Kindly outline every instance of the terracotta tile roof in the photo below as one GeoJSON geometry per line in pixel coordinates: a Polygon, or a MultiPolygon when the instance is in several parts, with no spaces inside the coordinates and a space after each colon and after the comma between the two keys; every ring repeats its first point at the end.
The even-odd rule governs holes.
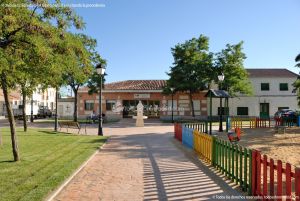
{"type": "Polygon", "coordinates": [[[249,75],[249,77],[285,77],[294,78],[298,76],[297,74],[293,72],[288,70],[289,69],[279,69],[281,68],[275,69],[269,69],[266,68],[262,69],[245,69],[248,71],[249,75]]]}
{"type": "Polygon", "coordinates": [[[114,82],[106,84],[105,85],[104,90],[162,90],[163,88],[166,84],[166,80],[127,80],[125,81],[114,82]]]}
{"type": "MultiPolygon", "coordinates": [[[[105,84],[104,89],[105,90],[162,90],[163,88],[166,84],[166,80],[128,80],[124,81],[121,81],[109,83],[105,84]]],[[[263,68],[265,69],[259,69],[252,68],[250,69],[246,69],[248,72],[250,77],[278,77],[295,78],[299,75],[293,72],[286,69],[274,69],[268,68],[270,69],[263,68]]],[[[85,92],[89,89],[87,87],[83,87],[79,89],[79,92],[85,92]]]]}
{"type": "MultiPolygon", "coordinates": [[[[9,95],[9,99],[19,100],[21,96],[20,93],[16,92],[17,91],[12,91],[9,95]]],[[[4,101],[4,95],[2,91],[2,89],[0,89],[1,90],[0,93],[0,101],[4,101]]]]}

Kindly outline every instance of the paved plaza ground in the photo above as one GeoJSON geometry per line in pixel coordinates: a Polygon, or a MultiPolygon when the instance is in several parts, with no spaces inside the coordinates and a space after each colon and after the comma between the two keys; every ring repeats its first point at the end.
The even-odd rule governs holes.
{"type": "MultiPolygon", "coordinates": [[[[104,130],[105,135],[111,136],[107,144],[93,158],[71,181],[54,199],[56,201],[68,201],[85,200],[89,201],[100,200],[110,201],[119,200],[137,201],[142,200],[203,200],[210,199],[217,200],[214,196],[231,195],[237,196],[241,194],[232,188],[220,178],[215,175],[209,168],[202,164],[194,157],[192,152],[184,149],[178,142],[173,139],[173,125],[162,123],[158,121],[152,121],[148,123],[142,128],[135,128],[133,120],[122,120],[121,122],[112,124],[107,124],[104,130]]],[[[96,126],[89,129],[92,133],[97,131],[96,126]]]]}

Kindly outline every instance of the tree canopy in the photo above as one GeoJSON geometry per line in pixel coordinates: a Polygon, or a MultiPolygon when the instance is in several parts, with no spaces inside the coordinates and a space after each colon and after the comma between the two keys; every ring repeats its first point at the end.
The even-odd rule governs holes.
{"type": "MultiPolygon", "coordinates": [[[[51,3],[55,3],[59,6],[47,6],[49,0],[2,0],[0,3],[0,69],[1,81],[0,85],[3,91],[10,125],[13,153],[15,162],[20,159],[14,119],[8,95],[9,91],[18,87],[23,88],[23,92],[29,95],[36,86],[40,85],[44,88],[51,86],[57,88],[66,82],[62,73],[70,69],[65,67],[64,62],[69,62],[77,65],[77,67],[89,63],[87,59],[89,53],[83,48],[75,48],[81,45],[77,40],[77,36],[71,35],[66,30],[72,26],[78,29],[84,28],[84,24],[81,18],[70,8],[62,5],[60,0],[51,1],[51,3]],[[5,6],[5,4],[27,4],[35,5],[32,7],[13,7],[5,6]],[[74,43],[70,46],[70,39],[74,43]]],[[[80,78],[76,77],[80,82],[80,78]]],[[[77,68],[74,72],[79,70],[77,68]]]]}
{"type": "MultiPolygon", "coordinates": [[[[299,74],[297,79],[293,84],[293,85],[295,88],[297,92],[298,107],[299,105],[300,107],[300,76],[299,74]]],[[[298,54],[295,59],[295,61],[297,64],[296,63],[295,67],[300,68],[300,54],[298,54]]]]}
{"type": "Polygon", "coordinates": [[[194,115],[194,111],[192,99],[192,94],[211,87],[212,82],[218,83],[217,78],[218,74],[224,73],[225,77],[222,88],[228,90],[231,95],[235,95],[239,93],[250,95],[252,90],[248,75],[243,65],[244,60],[246,57],[242,50],[243,42],[233,45],[227,44],[226,48],[217,53],[213,53],[209,51],[209,38],[201,34],[198,38],[193,38],[175,46],[171,50],[174,60],[173,66],[170,67],[169,77],[166,88],[163,92],[170,93],[170,87],[174,87],[176,92],[177,91],[189,92],[190,96],[190,104],[193,117],[194,115]]]}

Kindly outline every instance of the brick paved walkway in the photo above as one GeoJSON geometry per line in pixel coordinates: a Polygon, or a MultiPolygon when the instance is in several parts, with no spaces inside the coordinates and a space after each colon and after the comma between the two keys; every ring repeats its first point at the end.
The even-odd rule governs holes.
{"type": "Polygon", "coordinates": [[[234,190],[221,179],[217,177],[204,165],[190,157],[191,153],[181,149],[179,144],[172,138],[173,134],[173,127],[169,125],[148,125],[143,128],[130,127],[130,123],[126,122],[118,126],[104,129],[105,133],[112,136],[109,141],[105,146],[87,165],[83,170],[78,173],[75,177],[60,193],[54,200],[59,201],[75,201],[80,200],[85,201],[103,200],[108,201],[121,200],[136,201],[145,200],[149,201],[160,200],[200,200],[213,199],[213,196],[230,195],[241,195],[235,190],[234,190]]]}

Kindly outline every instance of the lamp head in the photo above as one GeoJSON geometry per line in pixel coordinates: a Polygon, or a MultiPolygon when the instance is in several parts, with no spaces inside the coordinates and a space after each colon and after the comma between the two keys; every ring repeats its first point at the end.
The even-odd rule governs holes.
{"type": "Polygon", "coordinates": [[[102,75],[104,75],[105,71],[105,66],[100,63],[96,66],[96,68],[97,74],[102,75]]]}
{"type": "Polygon", "coordinates": [[[224,76],[223,72],[221,75],[218,75],[218,80],[220,81],[224,81],[225,76],[224,76]]]}

